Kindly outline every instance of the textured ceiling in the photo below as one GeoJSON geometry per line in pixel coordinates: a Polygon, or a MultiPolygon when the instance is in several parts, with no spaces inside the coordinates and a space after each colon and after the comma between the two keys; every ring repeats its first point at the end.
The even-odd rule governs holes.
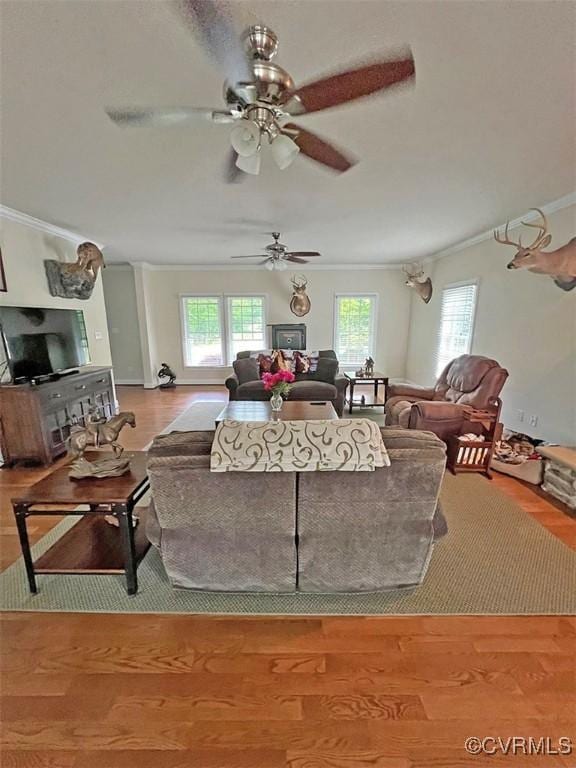
{"type": "Polygon", "coordinates": [[[230,126],[203,124],[167,129],[121,130],[109,121],[102,108],[107,105],[221,106],[222,79],[193,40],[180,28],[166,3],[107,0],[84,2],[2,0],[1,10],[2,204],[91,237],[106,245],[107,260],[197,264],[228,263],[231,255],[254,252],[271,240],[264,233],[279,228],[290,248],[321,250],[321,263],[395,263],[428,255],[575,190],[576,4],[569,2],[406,2],[325,2],[321,0],[233,3],[235,13],[248,23],[259,19],[273,28],[281,38],[277,60],[300,83],[370,55],[385,54],[407,42],[413,49],[417,73],[415,88],[302,118],[298,121],[358,155],[362,162],[339,178],[301,157],[283,173],[267,162],[260,177],[248,178],[244,184],[225,186],[221,174],[230,126]]]}

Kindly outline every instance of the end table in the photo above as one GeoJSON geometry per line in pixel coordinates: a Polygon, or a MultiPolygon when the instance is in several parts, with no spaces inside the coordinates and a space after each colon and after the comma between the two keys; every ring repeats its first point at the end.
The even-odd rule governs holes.
{"type": "Polygon", "coordinates": [[[362,377],[358,376],[352,371],[344,371],[344,376],[348,379],[349,385],[349,389],[348,404],[349,414],[353,414],[353,407],[384,407],[384,403],[386,399],[389,378],[380,373],[372,373],[371,375],[362,377]],[[374,383],[374,389],[373,400],[362,403],[354,400],[354,388],[356,384],[364,384],[367,383],[374,383]],[[378,401],[379,384],[383,383],[384,394],[384,398],[382,402],[378,401]]]}
{"type": "MultiPolygon", "coordinates": [[[[150,546],[145,534],[143,518],[138,527],[134,527],[133,508],[149,489],[149,481],[146,474],[147,454],[143,452],[124,452],[124,456],[131,459],[130,471],[119,477],[96,479],[71,480],[68,475],[69,465],[62,466],[12,500],[13,508],[31,593],[37,593],[36,574],[58,573],[75,574],[125,574],[127,594],[132,595],[138,591],[137,567],[150,546]],[[32,558],[27,529],[27,518],[35,515],[75,515],[84,518],[58,540],[35,563],[32,558]],[[118,527],[106,522],[103,517],[112,515],[118,520],[118,527]]],[[[88,461],[102,455],[91,451],[85,455],[88,461]]]]}

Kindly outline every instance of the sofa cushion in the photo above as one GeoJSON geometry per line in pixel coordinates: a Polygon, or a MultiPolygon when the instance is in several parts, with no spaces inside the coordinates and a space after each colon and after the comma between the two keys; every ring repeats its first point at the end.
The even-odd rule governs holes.
{"type": "MultiPolygon", "coordinates": [[[[292,385],[287,399],[304,401],[317,400],[334,400],[337,396],[337,390],[335,386],[326,382],[311,380],[298,380],[292,385]]],[[[260,381],[250,381],[239,386],[237,391],[238,395],[238,399],[265,401],[270,399],[270,393],[264,389],[264,384],[260,381]]]]}
{"type": "Polygon", "coordinates": [[[337,396],[337,390],[334,385],[322,381],[308,380],[303,380],[294,382],[291,386],[288,398],[290,400],[312,401],[317,400],[334,400],[337,396]]]}
{"type": "Polygon", "coordinates": [[[237,392],[237,399],[240,400],[266,401],[270,399],[270,393],[264,389],[264,383],[260,380],[246,382],[238,387],[237,392]]]}
{"type": "Polygon", "coordinates": [[[317,367],[315,371],[310,371],[307,375],[308,379],[322,382],[333,383],[337,373],[338,373],[338,360],[334,358],[321,356],[317,360],[317,367]]]}
{"type": "Polygon", "coordinates": [[[259,371],[259,363],[257,359],[249,357],[247,358],[236,359],[233,363],[234,371],[238,379],[240,385],[249,382],[258,381],[260,376],[259,371]]]}

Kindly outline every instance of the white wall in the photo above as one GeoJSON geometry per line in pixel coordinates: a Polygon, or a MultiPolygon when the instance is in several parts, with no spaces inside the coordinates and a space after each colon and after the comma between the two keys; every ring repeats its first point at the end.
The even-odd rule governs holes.
{"type": "Polygon", "coordinates": [[[115,380],[117,384],[144,384],[144,378],[140,336],[139,331],[137,301],[133,269],[129,266],[106,268],[102,274],[112,360],[114,365],[115,380]]]}
{"type": "MultiPolygon", "coordinates": [[[[305,322],[307,329],[307,345],[309,349],[333,348],[334,295],[339,292],[369,292],[378,294],[378,315],[375,359],[377,368],[392,377],[404,377],[411,294],[404,285],[404,277],[398,269],[307,271],[308,291],[312,305],[310,313],[300,320],[288,310],[291,296],[290,272],[279,273],[263,270],[209,270],[163,269],[156,267],[152,269],[135,268],[136,293],[141,334],[144,377],[147,386],[156,385],[155,373],[163,361],[173,367],[179,383],[223,382],[231,368],[185,368],[183,362],[180,308],[180,294],[209,293],[253,293],[267,295],[267,323],[305,322]]],[[[127,353],[125,347],[117,351],[113,348],[114,359],[127,353]]],[[[106,277],[106,290],[114,270],[111,266],[106,277]]],[[[109,308],[113,313],[111,293],[107,298],[109,308]]]]}
{"type": "MultiPolygon", "coordinates": [[[[21,223],[0,216],[0,242],[8,291],[0,293],[0,305],[7,306],[52,307],[83,310],[88,338],[92,365],[108,366],[112,364],[108,334],[102,280],[98,278],[91,298],[85,301],[59,298],[50,296],[43,260],[48,259],[76,261],[76,246],[70,241],[58,236],[52,235],[21,223]]],[[[0,344],[0,355],[4,354],[0,344]]]]}
{"type": "MultiPolygon", "coordinates": [[[[547,440],[576,445],[576,288],[567,293],[557,287],[550,278],[520,270],[507,270],[506,265],[515,253],[512,247],[500,245],[490,239],[440,259],[429,267],[435,291],[431,302],[427,305],[413,295],[406,373],[408,378],[422,384],[430,384],[435,380],[434,359],[439,321],[442,288],[447,284],[474,278],[480,279],[472,353],[493,357],[511,373],[502,392],[504,424],[509,427],[547,440]],[[536,428],[528,423],[531,415],[539,417],[536,428]],[[518,410],[524,411],[524,421],[520,421],[518,410]]],[[[548,215],[553,248],[561,246],[576,235],[576,207],[572,206],[548,215]]]]}

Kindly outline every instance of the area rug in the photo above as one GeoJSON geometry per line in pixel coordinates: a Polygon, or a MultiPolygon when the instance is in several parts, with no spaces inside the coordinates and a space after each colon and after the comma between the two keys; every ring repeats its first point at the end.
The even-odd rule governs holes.
{"type": "MultiPolygon", "coordinates": [[[[576,614],[576,555],[482,476],[473,475],[447,476],[443,484],[442,501],[449,528],[449,534],[436,545],[425,581],[419,588],[381,593],[351,594],[278,594],[204,593],[174,589],[170,586],[157,551],[152,547],[138,569],[139,593],[132,597],[127,596],[120,576],[39,575],[39,593],[33,596],[28,593],[23,565],[21,559],[0,575],[0,609],[8,611],[35,611],[265,615],[353,615],[576,614]]],[[[56,526],[33,550],[36,558],[75,523],[69,518],[56,526]]]]}
{"type": "MultiPolygon", "coordinates": [[[[174,431],[205,430],[215,429],[215,420],[225,406],[226,402],[213,400],[211,401],[202,401],[193,403],[190,407],[170,423],[162,432],[167,433],[174,431]]],[[[355,408],[353,414],[355,418],[365,418],[384,426],[385,417],[382,408],[355,408]]],[[[346,410],[345,417],[349,416],[346,410]]]]}

